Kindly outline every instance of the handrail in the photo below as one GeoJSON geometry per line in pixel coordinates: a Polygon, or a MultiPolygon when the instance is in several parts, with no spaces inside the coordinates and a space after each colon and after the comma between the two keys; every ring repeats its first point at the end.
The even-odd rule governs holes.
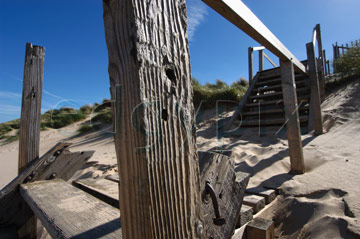
{"type": "Polygon", "coordinates": [[[259,72],[264,70],[264,56],[274,67],[278,67],[264,51],[266,48],[263,46],[259,46],[257,47],[249,47],[248,51],[248,55],[249,73],[249,82],[250,84],[253,79],[253,52],[255,51],[259,51],[259,72]]]}
{"type": "Polygon", "coordinates": [[[292,62],[297,70],[303,73],[306,73],[306,67],[290,52],[270,30],[266,27],[246,5],[242,2],[238,0],[201,0],[208,5],[224,17],[243,31],[274,54],[282,60],[288,60],[292,62]]]}

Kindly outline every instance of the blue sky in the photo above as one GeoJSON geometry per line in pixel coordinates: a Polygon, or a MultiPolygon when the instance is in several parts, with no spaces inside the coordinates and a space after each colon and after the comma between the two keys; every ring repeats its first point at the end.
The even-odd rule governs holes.
{"type": "MultiPolygon", "coordinates": [[[[109,83],[107,69],[108,64],[102,15],[102,0],[0,0],[0,123],[20,117],[22,82],[24,62],[25,44],[29,42],[46,47],[42,110],[46,111],[55,107],[68,106],[78,107],[84,104],[98,102],[109,97],[109,83]]],[[[244,2],[284,44],[298,59],[302,60],[306,58],[305,44],[311,40],[312,28],[318,23],[322,25],[323,42],[328,58],[332,58],[332,51],[331,44],[336,42],[345,43],[360,38],[360,31],[358,27],[360,20],[360,0],[304,0],[300,1],[278,0],[244,0],[244,2]]],[[[192,68],[192,75],[202,83],[215,81],[221,79],[228,83],[235,81],[242,77],[247,78],[247,48],[258,44],[199,0],[187,0],[188,6],[190,51],[192,68]]],[[[279,61],[273,56],[274,62],[279,61]]]]}

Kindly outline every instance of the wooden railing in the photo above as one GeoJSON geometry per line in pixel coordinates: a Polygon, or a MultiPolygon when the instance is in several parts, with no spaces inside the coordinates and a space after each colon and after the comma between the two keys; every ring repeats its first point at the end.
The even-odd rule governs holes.
{"type": "Polygon", "coordinates": [[[249,47],[248,50],[249,71],[249,84],[252,82],[253,78],[253,52],[258,51],[259,53],[259,72],[264,70],[264,58],[268,60],[274,67],[278,67],[264,51],[266,48],[263,46],[259,46],[261,47],[249,47]]]}
{"type": "Polygon", "coordinates": [[[306,68],[281,42],[257,17],[242,1],[236,0],[202,0],[211,7],[221,15],[239,28],[244,32],[255,40],[260,44],[265,47],[275,55],[279,57],[281,60],[290,61],[293,63],[296,70],[303,73],[306,73],[306,68]]]}
{"type": "MultiPolygon", "coordinates": [[[[340,57],[345,55],[348,50],[353,47],[360,47],[360,41],[358,40],[354,41],[351,41],[351,43],[349,46],[348,42],[345,46],[343,43],[340,47],[336,41],[336,44],[333,44],[333,61],[336,62],[340,57]]],[[[335,63],[334,66],[334,73],[336,73],[335,63]]],[[[328,66],[329,68],[329,65],[328,66]]]]}

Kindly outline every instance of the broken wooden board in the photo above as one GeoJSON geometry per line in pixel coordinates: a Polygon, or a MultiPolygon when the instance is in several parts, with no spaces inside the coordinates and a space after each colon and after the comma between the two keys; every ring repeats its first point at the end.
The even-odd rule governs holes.
{"type": "Polygon", "coordinates": [[[88,193],[102,201],[110,205],[119,209],[119,184],[116,182],[102,178],[98,179],[88,178],[90,179],[83,179],[77,180],[72,182],[73,185],[82,190],[88,193]]]}
{"type": "Polygon", "coordinates": [[[105,203],[60,179],[41,181],[20,185],[20,193],[53,238],[60,238],[64,239],[71,238],[112,238],[117,239],[122,238],[120,216],[119,210],[105,203]]]}
{"type": "Polygon", "coordinates": [[[221,239],[226,238],[231,238],[234,232],[237,221],[239,216],[245,190],[249,180],[249,174],[239,172],[235,172],[233,158],[220,154],[212,152],[202,152],[198,152],[201,178],[202,200],[202,210],[204,217],[204,232],[205,238],[221,239]],[[218,209],[222,220],[213,220],[216,216],[214,205],[214,200],[212,200],[206,189],[206,183],[210,183],[215,193],[218,204],[218,209]]]}
{"type": "Polygon", "coordinates": [[[0,191],[0,227],[10,227],[12,226],[18,229],[34,214],[19,194],[18,190],[18,186],[23,183],[49,179],[54,177],[69,180],[75,172],[81,168],[86,162],[93,155],[94,151],[74,152],[69,152],[67,148],[71,145],[63,142],[57,144],[39,159],[37,159],[23,172],[19,175],[11,182],[0,191]]]}

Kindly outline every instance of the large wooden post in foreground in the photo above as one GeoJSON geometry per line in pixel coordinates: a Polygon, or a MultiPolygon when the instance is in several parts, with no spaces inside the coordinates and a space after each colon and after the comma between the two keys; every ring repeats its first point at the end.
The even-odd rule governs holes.
{"type": "Polygon", "coordinates": [[[194,114],[189,52],[188,46],[186,5],[185,0],[144,1],[140,0],[103,0],[106,39],[109,56],[109,71],[112,99],[117,99],[114,123],[116,127],[115,144],[118,161],[120,181],[119,196],[123,238],[202,238],[203,225],[201,211],[200,176],[195,140],[194,114]]]}
{"type": "Polygon", "coordinates": [[[283,98],[284,104],[285,114],[287,121],[286,125],[289,148],[290,159],[291,165],[291,172],[296,174],[305,172],[305,168],[303,154],[302,142],[301,137],[299,116],[298,109],[296,89],[294,70],[293,62],[280,60],[280,65],[282,85],[283,98]]]}
{"type": "MultiPolygon", "coordinates": [[[[22,104],[21,115],[19,141],[19,153],[18,170],[19,174],[26,169],[33,160],[39,157],[40,130],[41,112],[42,85],[43,81],[44,64],[45,48],[40,46],[34,46],[30,43],[26,43],[26,50],[24,72],[23,83],[22,104]]],[[[34,217],[29,220],[19,232],[21,238],[36,238],[36,218],[34,217]]]]}
{"type": "Polygon", "coordinates": [[[318,72],[317,61],[316,59],[314,46],[313,42],[309,42],[311,43],[306,44],[308,60],[309,73],[311,93],[310,101],[311,107],[311,112],[309,120],[309,130],[315,129],[314,130],[316,135],[321,135],[323,132],[322,120],[321,107],[321,99],[320,86],[318,76],[318,72]]]}

